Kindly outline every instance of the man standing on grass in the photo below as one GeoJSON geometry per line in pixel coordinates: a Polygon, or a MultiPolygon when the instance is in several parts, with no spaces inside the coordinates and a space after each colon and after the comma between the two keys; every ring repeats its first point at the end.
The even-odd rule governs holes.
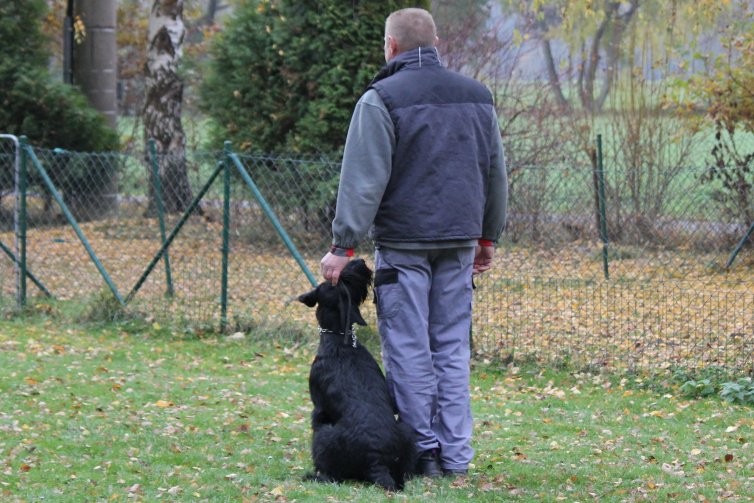
{"type": "Polygon", "coordinates": [[[419,454],[416,472],[431,477],[466,473],[473,456],[469,380],[472,277],[491,268],[495,247],[506,224],[507,180],[502,143],[491,93],[483,84],[443,68],[435,46],[438,41],[433,17],[424,9],[410,8],[393,12],[386,20],[384,48],[386,63],[355,107],[345,145],[333,232],[333,248],[321,259],[321,275],[336,285],[341,271],[368,230],[375,242],[375,300],[387,383],[402,419],[416,430],[419,454]]]}

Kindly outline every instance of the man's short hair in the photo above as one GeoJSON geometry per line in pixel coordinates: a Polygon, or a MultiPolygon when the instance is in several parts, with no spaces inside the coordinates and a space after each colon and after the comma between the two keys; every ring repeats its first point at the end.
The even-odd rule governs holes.
{"type": "Polygon", "coordinates": [[[429,12],[420,8],[405,8],[394,12],[387,17],[385,31],[387,35],[391,35],[396,41],[401,52],[409,51],[418,47],[434,46],[436,37],[436,27],[433,18],[429,12]]]}

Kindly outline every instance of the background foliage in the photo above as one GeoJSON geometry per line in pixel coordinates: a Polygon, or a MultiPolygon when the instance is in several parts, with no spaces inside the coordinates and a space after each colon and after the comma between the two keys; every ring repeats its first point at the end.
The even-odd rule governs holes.
{"type": "Polygon", "coordinates": [[[715,141],[711,152],[712,160],[706,179],[711,182],[719,182],[719,188],[716,192],[716,198],[724,202],[731,213],[744,222],[754,222],[754,145],[740,140],[743,132],[754,133],[754,91],[752,87],[754,80],[754,7],[738,11],[737,22],[745,29],[732,31],[725,30],[720,34],[724,51],[713,57],[700,54],[696,56],[711,67],[711,72],[693,76],[689,82],[691,100],[686,104],[688,109],[694,109],[696,104],[707,110],[702,123],[712,123],[715,133],[715,141]]]}
{"type": "MultiPolygon", "coordinates": [[[[509,228],[496,271],[478,282],[478,320],[490,344],[479,352],[579,359],[598,365],[649,366],[682,360],[695,367],[728,361],[739,368],[751,369],[752,339],[751,239],[726,273],[723,266],[751,224],[751,167],[753,136],[745,115],[752,63],[751,23],[728,24],[711,9],[703,29],[648,0],[641,0],[621,39],[620,70],[601,111],[559,107],[545,76],[524,73],[541,55],[541,45],[526,43],[525,18],[501,19],[500,5],[472,0],[436,0],[433,5],[443,43],[440,53],[453,68],[483,80],[495,92],[510,174],[509,228]],[[596,234],[595,134],[604,136],[606,214],[609,242],[610,280],[602,280],[600,245],[596,234]],[[675,41],[672,56],[646,59],[658,48],[650,35],[662,18],[674,31],[715,36],[723,48],[714,53],[675,41]],[[689,77],[702,66],[707,73],[689,77]]],[[[352,3],[342,12],[326,3],[279,2],[237,2],[230,28],[219,27],[218,61],[211,64],[209,92],[221,99],[215,140],[229,137],[247,150],[340,150],[352,106],[373,74],[361,66],[381,64],[382,10],[367,2],[352,3]],[[374,34],[350,33],[352,25],[364,28],[370,15],[374,34]]],[[[118,214],[105,214],[95,203],[83,205],[94,221],[85,230],[102,258],[117,271],[117,285],[131,286],[161,242],[157,222],[145,220],[142,206],[150,189],[142,151],[123,156],[67,155],[36,149],[47,169],[76,166],[82,173],[122,161],[118,179],[118,214]]],[[[327,243],[338,171],[338,157],[300,152],[288,157],[256,152],[239,156],[307,260],[316,265],[327,243]]],[[[239,182],[233,186],[232,253],[237,268],[231,275],[231,313],[290,320],[295,316],[281,312],[288,295],[295,296],[303,277],[294,264],[281,276],[279,261],[288,255],[252,197],[239,182]]],[[[203,218],[170,248],[179,297],[159,305],[153,298],[163,299],[160,278],[140,300],[147,316],[178,315],[216,323],[222,195],[218,181],[202,203],[203,218]]],[[[68,229],[60,226],[29,234],[31,268],[63,299],[81,297],[102,285],[68,229]]],[[[605,21],[602,2],[569,2],[564,24],[596,30],[605,21]]],[[[209,153],[192,151],[188,166],[193,188],[199,189],[215,166],[221,145],[218,141],[209,153]]],[[[563,83],[570,83],[581,57],[577,48],[594,40],[586,30],[573,40],[565,36],[557,43],[574,46],[559,65],[563,83]]],[[[738,10],[737,21],[750,19],[752,2],[721,2],[738,10]]],[[[596,83],[605,77],[606,47],[597,47],[596,83]]],[[[32,207],[47,224],[53,213],[37,194],[32,207]]],[[[6,197],[0,219],[12,230],[12,198],[6,197]]],[[[77,186],[94,201],[90,185],[59,183],[65,193],[77,186]]],[[[134,0],[125,11],[135,15],[146,0],[134,0]]],[[[1,274],[0,280],[13,277],[9,260],[1,274]]],[[[134,17],[133,43],[138,43],[139,21],[134,17]]],[[[676,5],[687,8],[692,4],[679,0],[676,5]]],[[[0,239],[12,243],[10,232],[0,239]]]]}
{"type": "Polygon", "coordinates": [[[26,0],[18,2],[3,2],[0,6],[0,40],[4,53],[0,65],[0,129],[4,133],[28,136],[34,143],[43,146],[82,150],[112,150],[117,148],[117,138],[114,132],[107,127],[103,118],[89,105],[79,90],[52,77],[47,70],[46,38],[41,29],[41,25],[46,9],[45,0],[26,0]]]}
{"type": "Polygon", "coordinates": [[[210,71],[202,86],[202,95],[206,110],[219,124],[212,136],[215,141],[230,139],[239,150],[254,151],[336,152],[342,148],[350,117],[355,103],[384,61],[382,49],[385,17],[394,9],[410,6],[427,6],[425,2],[395,1],[364,1],[345,4],[337,1],[246,1],[237,7],[235,14],[213,48],[210,71]]]}

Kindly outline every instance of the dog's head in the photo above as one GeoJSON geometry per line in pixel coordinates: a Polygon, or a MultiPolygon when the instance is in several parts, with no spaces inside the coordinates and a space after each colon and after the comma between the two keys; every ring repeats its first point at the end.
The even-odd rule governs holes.
{"type": "Polygon", "coordinates": [[[372,272],[366,264],[363,259],[356,259],[349,262],[341,272],[338,283],[335,287],[330,281],[323,282],[310,291],[299,296],[298,300],[309,307],[317,306],[316,314],[320,327],[331,330],[340,331],[349,331],[348,321],[364,326],[368,325],[359,311],[359,306],[366,300],[369,288],[372,282],[372,272]]]}

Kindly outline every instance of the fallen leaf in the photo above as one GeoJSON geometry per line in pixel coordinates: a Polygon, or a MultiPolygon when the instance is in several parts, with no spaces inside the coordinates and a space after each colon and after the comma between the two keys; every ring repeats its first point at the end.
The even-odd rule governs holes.
{"type": "Polygon", "coordinates": [[[674,465],[672,465],[668,463],[663,463],[662,466],[662,470],[666,473],[675,476],[685,476],[685,472],[678,467],[674,465]]]}
{"type": "Polygon", "coordinates": [[[277,497],[279,496],[283,496],[284,494],[283,486],[278,486],[276,487],[270,491],[270,495],[277,497]]]}

